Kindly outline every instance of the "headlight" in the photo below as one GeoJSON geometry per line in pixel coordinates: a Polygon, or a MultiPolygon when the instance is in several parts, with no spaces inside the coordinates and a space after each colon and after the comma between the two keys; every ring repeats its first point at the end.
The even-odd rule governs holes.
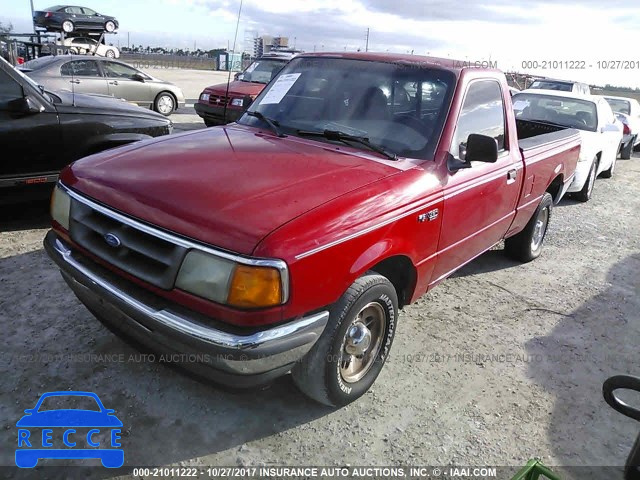
{"type": "Polygon", "coordinates": [[[219,303],[242,308],[261,308],[274,306],[283,303],[282,280],[279,269],[270,267],[245,265],[226,259],[195,250],[191,250],[187,255],[181,267],[176,280],[176,287],[199,296],[219,303]]]}
{"type": "Polygon", "coordinates": [[[69,230],[69,220],[71,200],[69,195],[58,185],[55,186],[51,199],[50,211],[52,219],[54,220],[67,230],[69,230]]]}
{"type": "Polygon", "coordinates": [[[234,98],[233,100],[232,98],[231,105],[233,106],[237,106],[242,107],[244,102],[245,101],[241,98],[234,98]]]}
{"type": "Polygon", "coordinates": [[[202,93],[200,97],[201,100],[204,101],[209,101],[210,95],[211,94],[206,93],[202,93]]]}

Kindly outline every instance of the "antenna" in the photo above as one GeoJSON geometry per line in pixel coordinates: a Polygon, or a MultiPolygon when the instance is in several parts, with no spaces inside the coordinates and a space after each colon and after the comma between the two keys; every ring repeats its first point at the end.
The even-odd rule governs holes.
{"type": "MultiPolygon", "coordinates": [[[[223,120],[226,124],[226,119],[227,107],[229,100],[229,88],[231,73],[231,68],[229,60],[229,56],[227,54],[227,62],[228,76],[225,97],[224,109],[223,114],[223,120]]],[[[243,0],[240,0],[240,2],[237,19],[236,27],[232,52],[235,53],[238,30],[242,7],[243,0]]]]}

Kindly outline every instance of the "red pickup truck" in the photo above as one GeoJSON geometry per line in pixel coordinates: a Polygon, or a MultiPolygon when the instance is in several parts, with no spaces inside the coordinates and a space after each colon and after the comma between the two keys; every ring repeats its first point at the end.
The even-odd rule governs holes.
{"type": "Polygon", "coordinates": [[[525,262],[539,256],[554,202],[559,201],[571,182],[580,150],[579,132],[542,123],[515,121],[506,79],[500,71],[469,68],[449,60],[412,56],[354,53],[301,55],[286,66],[264,90],[237,124],[175,135],[125,146],[79,160],[63,171],[52,199],[53,228],[45,238],[44,246],[77,296],[98,319],[119,335],[169,357],[198,374],[235,387],[251,387],[292,371],[293,380],[305,394],[320,402],[338,406],[354,401],[370,387],[387,359],[398,324],[398,312],[463,265],[503,240],[508,255],[525,262]]]}

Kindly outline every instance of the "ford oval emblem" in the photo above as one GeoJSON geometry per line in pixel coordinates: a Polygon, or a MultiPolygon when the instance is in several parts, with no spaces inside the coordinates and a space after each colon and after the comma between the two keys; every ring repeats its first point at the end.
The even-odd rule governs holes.
{"type": "Polygon", "coordinates": [[[111,247],[116,248],[121,246],[121,241],[115,234],[109,233],[105,233],[104,238],[105,242],[111,247]]]}

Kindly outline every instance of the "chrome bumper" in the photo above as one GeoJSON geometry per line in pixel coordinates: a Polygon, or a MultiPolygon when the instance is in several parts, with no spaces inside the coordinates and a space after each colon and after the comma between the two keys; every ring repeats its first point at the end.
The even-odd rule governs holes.
{"type": "Polygon", "coordinates": [[[200,375],[231,386],[242,387],[262,383],[285,373],[310,350],[323,332],[329,317],[328,311],[322,311],[287,323],[248,334],[234,333],[221,329],[221,324],[201,314],[174,304],[120,277],[76,252],[51,230],[45,237],[44,248],[60,269],[63,277],[80,300],[106,326],[127,338],[173,358],[180,354],[181,361],[175,360],[182,367],[191,370],[200,375]]]}

